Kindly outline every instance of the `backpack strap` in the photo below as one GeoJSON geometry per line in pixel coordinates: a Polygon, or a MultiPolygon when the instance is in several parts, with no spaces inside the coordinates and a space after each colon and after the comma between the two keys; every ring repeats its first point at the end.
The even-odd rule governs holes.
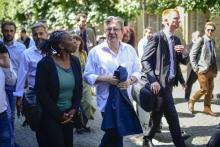
{"type": "Polygon", "coordinates": [[[156,59],[157,63],[156,61],[155,73],[156,75],[160,75],[161,60],[162,56],[161,58],[162,55],[160,50],[161,36],[161,32],[160,31],[156,33],[157,37],[158,37],[158,41],[156,53],[156,59]]]}
{"type": "Polygon", "coordinates": [[[204,38],[202,36],[202,41],[200,45],[199,51],[196,57],[197,62],[198,60],[199,59],[201,55],[201,51],[204,44],[204,38]]]}

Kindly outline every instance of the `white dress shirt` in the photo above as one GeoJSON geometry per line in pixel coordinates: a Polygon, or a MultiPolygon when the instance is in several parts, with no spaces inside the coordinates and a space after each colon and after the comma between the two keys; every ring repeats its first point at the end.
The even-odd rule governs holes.
{"type": "Polygon", "coordinates": [[[0,113],[1,113],[7,110],[7,105],[8,107],[6,97],[5,87],[5,84],[10,85],[14,85],[16,82],[16,78],[17,78],[16,74],[13,69],[11,64],[10,67],[11,68],[4,68],[0,67],[0,113]]]}
{"type": "Polygon", "coordinates": [[[148,39],[144,36],[138,43],[138,56],[141,63],[141,59],[142,57],[144,52],[144,48],[147,44],[148,43],[148,39]]]}
{"type": "MultiPolygon", "coordinates": [[[[86,82],[92,85],[95,85],[96,87],[97,104],[100,111],[104,112],[107,99],[109,95],[109,84],[104,82],[102,83],[95,84],[96,80],[99,76],[109,75],[113,75],[114,71],[120,66],[126,67],[128,74],[128,79],[130,76],[134,76],[138,78],[140,77],[140,64],[139,64],[137,55],[135,49],[131,46],[125,43],[121,42],[120,43],[119,49],[117,54],[112,51],[108,46],[107,42],[105,41],[97,46],[90,50],[85,68],[84,75],[86,82]]],[[[130,86],[128,90],[129,96],[130,94],[130,86]]]]}
{"type": "Polygon", "coordinates": [[[9,55],[13,68],[17,75],[18,72],[18,69],[20,61],[20,56],[21,56],[23,52],[26,48],[22,43],[15,41],[13,41],[12,44],[8,45],[4,43],[5,46],[7,47],[9,55]]]}
{"type": "Polygon", "coordinates": [[[42,55],[40,50],[35,47],[37,46],[33,46],[30,48],[25,50],[22,55],[20,59],[20,63],[18,71],[18,78],[16,87],[16,91],[12,94],[14,94],[14,96],[22,97],[24,93],[25,82],[27,78],[28,83],[28,87],[32,87],[33,88],[35,84],[35,77],[36,73],[37,63],[42,59],[43,55],[42,55]]]}

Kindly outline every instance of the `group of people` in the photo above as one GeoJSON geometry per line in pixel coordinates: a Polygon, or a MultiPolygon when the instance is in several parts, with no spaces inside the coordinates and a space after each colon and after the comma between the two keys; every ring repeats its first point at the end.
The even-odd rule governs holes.
{"type": "MultiPolygon", "coordinates": [[[[96,109],[92,95],[91,85],[96,87],[96,96],[97,106],[101,113],[103,120],[100,128],[105,132],[102,138],[99,147],[123,147],[123,136],[143,133],[141,124],[132,103],[131,86],[138,82],[140,76],[144,76],[149,81],[151,92],[157,95],[155,105],[158,107],[151,112],[151,123],[147,133],[143,138],[143,147],[153,147],[152,139],[160,126],[162,116],[164,115],[168,123],[175,147],[185,147],[184,138],[181,130],[179,121],[172,94],[173,87],[180,78],[182,74],[179,65],[181,63],[186,65],[190,62],[192,69],[197,77],[200,84],[200,89],[189,99],[190,91],[187,93],[185,98],[188,102],[189,110],[194,113],[194,104],[203,95],[205,95],[204,106],[204,113],[214,116],[217,115],[211,111],[211,101],[213,86],[213,80],[217,73],[216,54],[216,47],[213,38],[213,34],[216,28],[214,22],[207,22],[205,26],[205,35],[193,41],[190,53],[187,50],[181,43],[179,38],[173,34],[179,27],[180,15],[177,9],[168,9],[163,11],[162,16],[162,22],[163,28],[159,31],[153,34],[151,27],[144,29],[145,37],[138,43],[138,56],[134,47],[134,33],[132,29],[128,27],[124,27],[124,23],[121,18],[113,16],[107,17],[104,22],[105,41],[95,47],[95,35],[92,29],[88,28],[86,24],[87,19],[86,15],[82,14],[78,15],[76,20],[78,24],[78,28],[73,31],[75,35],[63,30],[56,30],[49,34],[48,29],[43,23],[39,22],[32,26],[32,36],[34,43],[30,48],[26,49],[26,36],[22,38],[23,44],[14,40],[16,25],[12,22],[6,22],[2,24],[3,41],[0,45],[0,81],[1,79],[0,91],[4,94],[0,98],[0,147],[14,147],[14,137],[13,130],[14,126],[15,106],[16,104],[18,113],[22,108],[22,100],[28,95],[36,99],[41,109],[41,119],[38,127],[35,131],[37,140],[39,147],[73,147],[73,130],[79,118],[77,116],[80,111],[82,114],[83,126],[84,130],[89,130],[87,124],[89,119],[94,119],[94,114],[96,109]]],[[[212,137],[207,147],[219,146],[218,131],[212,137]]],[[[187,81],[185,87],[190,89],[191,86],[187,87],[187,81]]]]}

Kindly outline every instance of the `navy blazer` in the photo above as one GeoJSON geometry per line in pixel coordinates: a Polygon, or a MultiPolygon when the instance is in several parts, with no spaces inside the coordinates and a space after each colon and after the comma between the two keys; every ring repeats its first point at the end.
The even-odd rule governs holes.
{"type": "MultiPolygon", "coordinates": [[[[101,125],[102,130],[106,131],[106,130],[115,128],[119,136],[124,136],[129,135],[138,134],[143,132],[141,126],[141,125],[131,102],[128,96],[127,90],[123,90],[114,85],[110,85],[109,90],[109,95],[105,109],[105,111],[103,116],[102,127],[101,125]]],[[[119,66],[117,70],[114,72],[114,76],[118,78],[120,82],[123,82],[127,80],[127,76],[128,76],[127,70],[125,67],[119,66]]]]}
{"type": "MultiPolygon", "coordinates": [[[[147,45],[145,46],[144,51],[141,62],[143,67],[142,72],[145,73],[146,76],[150,83],[152,83],[157,81],[162,85],[160,86],[164,87],[168,84],[167,81],[169,70],[170,63],[169,47],[167,39],[163,31],[161,29],[161,31],[153,35],[149,40],[147,45]]],[[[178,63],[187,64],[189,60],[189,57],[187,56],[183,58],[182,55],[183,54],[177,53],[175,55],[176,64],[177,62],[176,66],[179,66],[178,63]]],[[[181,43],[180,39],[176,36],[174,36],[175,45],[180,45],[181,43]]],[[[175,68],[178,69],[178,67],[175,68]]],[[[177,78],[177,77],[178,76],[174,77],[177,78]]]]}
{"type": "MultiPolygon", "coordinates": [[[[62,121],[62,118],[63,112],[61,112],[57,106],[57,102],[59,94],[59,79],[57,69],[55,63],[52,58],[51,56],[47,56],[40,60],[37,66],[35,83],[35,87],[37,98],[38,99],[43,111],[43,113],[46,113],[50,115],[54,119],[58,121],[62,121]]],[[[75,86],[73,90],[72,104],[72,109],[76,109],[76,111],[79,107],[82,96],[82,76],[80,63],[78,58],[73,56],[70,57],[72,70],[74,74],[75,82],[75,86]]]]}

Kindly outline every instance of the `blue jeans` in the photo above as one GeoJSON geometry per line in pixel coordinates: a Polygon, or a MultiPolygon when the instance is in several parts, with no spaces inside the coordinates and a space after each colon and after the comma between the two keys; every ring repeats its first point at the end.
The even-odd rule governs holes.
{"type": "Polygon", "coordinates": [[[14,139],[12,131],[11,121],[6,111],[0,114],[0,147],[14,147],[14,139]]]}
{"type": "Polygon", "coordinates": [[[15,86],[11,86],[7,85],[5,87],[8,101],[10,109],[9,108],[7,112],[8,114],[11,119],[11,123],[13,128],[14,128],[15,112],[16,100],[16,97],[13,96],[13,92],[15,91],[15,86]]]}

